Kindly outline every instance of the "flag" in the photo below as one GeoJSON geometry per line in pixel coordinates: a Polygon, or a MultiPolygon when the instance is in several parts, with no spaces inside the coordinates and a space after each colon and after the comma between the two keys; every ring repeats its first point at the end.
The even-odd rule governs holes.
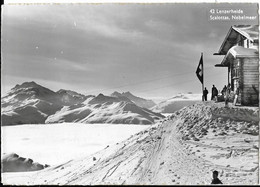
{"type": "Polygon", "coordinates": [[[201,56],[196,72],[196,74],[201,83],[203,84],[203,55],[201,55],[201,56]]]}

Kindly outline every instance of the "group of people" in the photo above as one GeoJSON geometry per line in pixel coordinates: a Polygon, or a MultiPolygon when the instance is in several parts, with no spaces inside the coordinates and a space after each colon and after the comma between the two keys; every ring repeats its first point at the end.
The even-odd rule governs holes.
{"type": "Polygon", "coordinates": [[[221,92],[223,96],[225,96],[229,95],[231,90],[231,86],[229,82],[228,86],[225,85],[221,92]]]}
{"type": "MultiPolygon", "coordinates": [[[[224,96],[225,100],[225,104],[228,100],[228,97],[230,93],[231,89],[231,87],[229,83],[228,86],[225,85],[221,92],[221,94],[224,96]]],[[[213,100],[217,101],[218,94],[219,92],[217,88],[216,89],[215,85],[213,85],[212,88],[211,100],[213,100]]],[[[208,91],[206,87],[205,88],[203,91],[203,97],[204,101],[208,101],[207,100],[208,91]]]]}
{"type": "MultiPolygon", "coordinates": [[[[214,86],[216,85],[213,85],[212,90],[211,100],[214,100],[218,95],[218,91],[216,87],[214,86]]],[[[206,87],[205,88],[203,91],[203,97],[205,101],[207,101],[207,97],[208,91],[206,87]]]]}

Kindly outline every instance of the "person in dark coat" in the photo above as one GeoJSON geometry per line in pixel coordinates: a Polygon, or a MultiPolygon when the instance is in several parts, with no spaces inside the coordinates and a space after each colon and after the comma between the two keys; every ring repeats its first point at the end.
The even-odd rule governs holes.
{"type": "Polygon", "coordinates": [[[214,98],[213,98],[216,102],[218,99],[217,100],[218,95],[218,91],[216,87],[215,86],[214,93],[214,98]]]}
{"type": "Polygon", "coordinates": [[[213,85],[212,90],[211,100],[213,100],[215,98],[216,94],[216,90],[217,90],[215,86],[216,85],[213,85]]]}
{"type": "Polygon", "coordinates": [[[216,171],[213,171],[213,179],[211,183],[212,184],[224,184],[219,180],[218,175],[218,171],[214,170],[216,171]]]}
{"type": "Polygon", "coordinates": [[[205,101],[207,101],[207,97],[208,91],[205,86],[205,89],[203,91],[203,96],[205,101]]]}

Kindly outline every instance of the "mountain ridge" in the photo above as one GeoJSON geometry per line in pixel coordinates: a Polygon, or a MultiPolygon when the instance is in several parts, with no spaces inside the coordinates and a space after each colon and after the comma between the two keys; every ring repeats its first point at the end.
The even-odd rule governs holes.
{"type": "Polygon", "coordinates": [[[152,100],[148,100],[140,97],[138,97],[134,95],[130,92],[129,91],[120,93],[116,91],[112,93],[111,96],[116,97],[124,97],[129,99],[135,103],[137,105],[141,107],[149,109],[150,108],[156,105],[152,100]]]}
{"type": "Polygon", "coordinates": [[[138,106],[130,99],[124,96],[113,97],[111,96],[106,96],[101,93],[96,96],[90,95],[86,96],[71,90],[61,89],[55,92],[32,81],[33,82],[25,82],[20,85],[18,84],[9,91],[7,95],[1,98],[2,111],[1,115],[2,119],[2,125],[33,124],[39,124],[61,122],[70,122],[93,123],[121,123],[125,124],[129,123],[134,124],[151,124],[155,121],[164,117],[163,115],[159,114],[138,106]]]}

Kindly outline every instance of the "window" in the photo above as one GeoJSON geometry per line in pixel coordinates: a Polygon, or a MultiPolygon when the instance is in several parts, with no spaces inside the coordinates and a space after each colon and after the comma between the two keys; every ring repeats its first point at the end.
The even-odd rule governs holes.
{"type": "Polygon", "coordinates": [[[238,78],[239,77],[239,73],[238,69],[233,69],[235,70],[234,77],[238,78]]]}
{"type": "Polygon", "coordinates": [[[239,69],[233,69],[232,72],[232,77],[233,79],[238,78],[239,78],[240,74],[239,69]]]}

